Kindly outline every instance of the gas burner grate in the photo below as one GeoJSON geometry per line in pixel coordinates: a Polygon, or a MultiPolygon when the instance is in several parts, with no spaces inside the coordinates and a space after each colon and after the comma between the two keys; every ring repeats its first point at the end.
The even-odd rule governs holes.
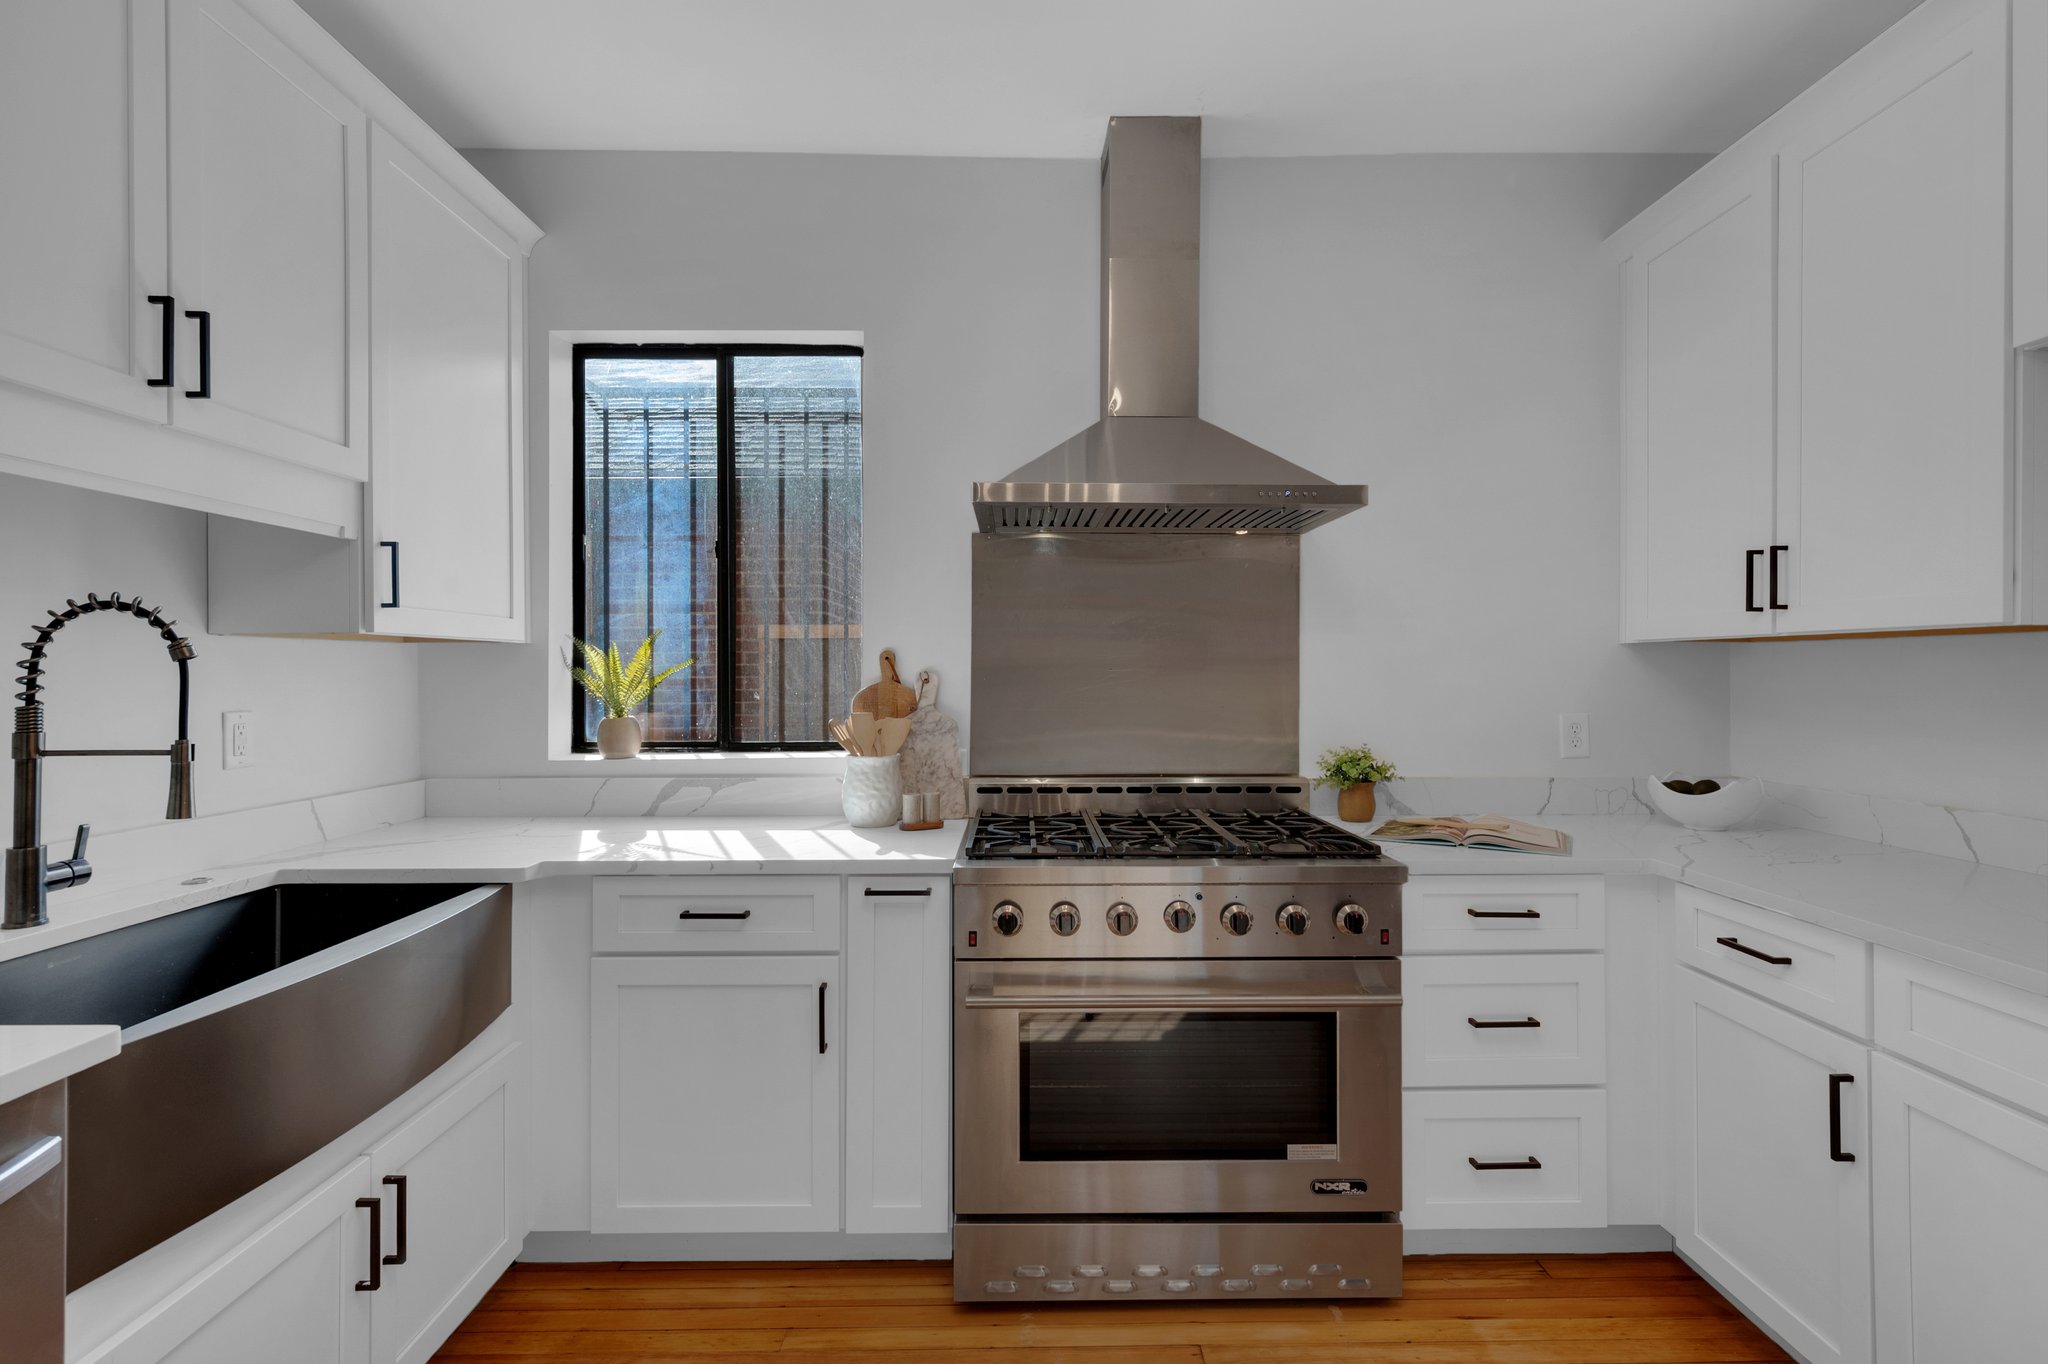
{"type": "Polygon", "coordinates": [[[1283,860],[1369,860],[1382,856],[1377,844],[1314,816],[1299,811],[1225,812],[1189,809],[1145,814],[1082,812],[1042,815],[978,815],[964,853],[968,860],[1073,860],[1212,859],[1228,861],[1283,860]]]}
{"type": "Polygon", "coordinates": [[[975,859],[1014,858],[1043,859],[1087,858],[1098,855],[1099,845],[1085,815],[1079,813],[1037,816],[981,816],[976,819],[966,855],[975,859]]]}
{"type": "Polygon", "coordinates": [[[1102,839],[1105,857],[1217,857],[1233,855],[1238,848],[1201,814],[1192,811],[1182,813],[1097,815],[1094,820],[1102,839]]]}
{"type": "Polygon", "coordinates": [[[1379,845],[1317,817],[1300,812],[1280,812],[1215,813],[1208,816],[1232,839],[1243,846],[1249,856],[1280,859],[1355,859],[1380,857],[1379,845]]]}

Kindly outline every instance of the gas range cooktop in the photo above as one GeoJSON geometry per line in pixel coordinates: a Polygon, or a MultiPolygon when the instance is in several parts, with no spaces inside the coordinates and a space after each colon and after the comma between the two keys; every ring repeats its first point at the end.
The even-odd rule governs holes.
{"type": "Polygon", "coordinates": [[[982,813],[976,817],[962,856],[972,862],[1007,860],[1081,862],[1140,860],[1297,861],[1368,861],[1382,858],[1380,847],[1369,840],[1301,810],[1184,808],[1152,812],[1112,812],[1085,810],[1037,814],[982,813]]]}

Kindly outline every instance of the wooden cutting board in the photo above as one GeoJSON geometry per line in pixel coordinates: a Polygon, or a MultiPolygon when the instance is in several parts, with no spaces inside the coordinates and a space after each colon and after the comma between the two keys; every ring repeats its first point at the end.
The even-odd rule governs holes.
{"type": "Polygon", "coordinates": [[[896,657],[892,649],[884,648],[880,654],[881,680],[860,690],[854,698],[850,710],[854,712],[867,712],[879,720],[910,717],[917,706],[917,694],[902,682],[898,672],[896,657]]]}
{"type": "Polygon", "coordinates": [[[902,785],[905,793],[937,793],[941,796],[943,817],[950,820],[967,817],[966,793],[960,765],[959,729],[956,721],[938,709],[938,680],[934,671],[926,670],[918,673],[917,704],[912,714],[910,733],[901,750],[902,785]]]}

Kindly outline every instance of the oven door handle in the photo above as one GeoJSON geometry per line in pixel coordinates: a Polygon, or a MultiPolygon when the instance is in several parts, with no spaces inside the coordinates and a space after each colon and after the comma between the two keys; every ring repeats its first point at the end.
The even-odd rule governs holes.
{"type": "Polygon", "coordinates": [[[1400,993],[1294,994],[1287,993],[1210,995],[1201,993],[1120,995],[1112,994],[1040,994],[1000,993],[971,989],[965,995],[963,1003],[969,1009],[1050,1010],[1093,1012],[1149,1012],[1313,1011],[1401,1005],[1400,993]]]}

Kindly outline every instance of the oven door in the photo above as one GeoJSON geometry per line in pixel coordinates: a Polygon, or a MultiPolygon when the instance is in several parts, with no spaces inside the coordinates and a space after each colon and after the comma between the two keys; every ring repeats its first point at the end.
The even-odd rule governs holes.
{"type": "Polygon", "coordinates": [[[1245,1215],[1391,1213],[1400,1208],[1400,993],[1397,961],[965,962],[956,963],[955,1086],[956,1209],[963,1216],[1245,1215]]]}

